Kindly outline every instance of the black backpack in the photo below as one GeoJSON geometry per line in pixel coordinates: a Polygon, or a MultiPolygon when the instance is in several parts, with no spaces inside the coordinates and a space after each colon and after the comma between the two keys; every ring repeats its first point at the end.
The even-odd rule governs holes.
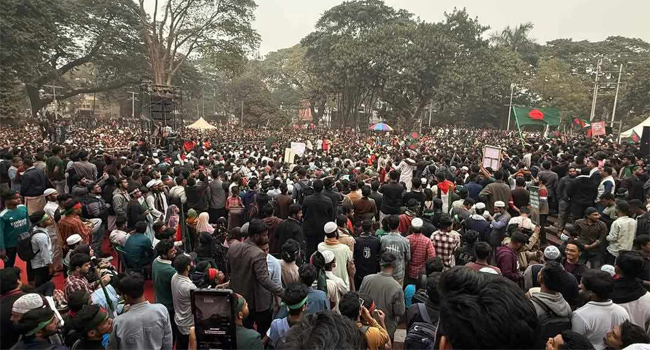
{"type": "Polygon", "coordinates": [[[532,296],[531,301],[538,305],[544,310],[544,314],[538,317],[539,321],[538,343],[542,348],[548,339],[554,337],[564,330],[571,329],[572,325],[570,316],[568,317],[561,317],[556,314],[536,296],[532,296]]]}
{"type": "Polygon", "coordinates": [[[431,350],[435,349],[438,325],[433,323],[430,318],[424,303],[418,303],[417,305],[424,322],[414,322],[409,328],[404,343],[404,350],[431,350]]]}
{"type": "Polygon", "coordinates": [[[34,252],[32,248],[32,239],[35,234],[40,233],[44,233],[43,231],[39,231],[32,229],[19,235],[17,249],[17,253],[21,260],[28,262],[32,260],[40,251],[40,248],[38,251],[34,252]]]}
{"type": "Polygon", "coordinates": [[[296,190],[296,185],[299,185],[297,189],[297,195],[296,197],[299,204],[302,204],[305,198],[315,193],[315,191],[312,185],[312,183],[310,180],[306,185],[300,181],[295,184],[294,185],[294,190],[296,190]]]}

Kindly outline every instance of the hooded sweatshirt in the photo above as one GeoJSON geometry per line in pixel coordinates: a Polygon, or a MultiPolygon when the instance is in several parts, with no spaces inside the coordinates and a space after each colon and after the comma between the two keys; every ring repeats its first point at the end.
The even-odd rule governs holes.
{"type": "Polygon", "coordinates": [[[515,282],[518,282],[521,276],[519,269],[517,255],[509,246],[501,246],[497,248],[497,252],[496,256],[497,266],[501,269],[503,276],[515,282]]]}
{"type": "Polygon", "coordinates": [[[558,317],[571,317],[572,311],[570,306],[564,298],[561,293],[552,294],[541,292],[532,293],[531,298],[536,311],[538,318],[546,313],[546,311],[543,306],[545,306],[554,313],[558,317]],[[545,305],[540,305],[540,303],[545,305]]]}

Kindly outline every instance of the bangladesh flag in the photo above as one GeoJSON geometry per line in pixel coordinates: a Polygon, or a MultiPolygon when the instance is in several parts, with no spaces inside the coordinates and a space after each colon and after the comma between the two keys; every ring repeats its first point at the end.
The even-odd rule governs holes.
{"type": "Polygon", "coordinates": [[[513,113],[518,126],[529,125],[543,125],[558,126],[560,123],[560,119],[559,110],[552,108],[538,108],[518,106],[513,106],[513,113]]]}
{"type": "Polygon", "coordinates": [[[415,149],[417,143],[420,137],[419,133],[415,132],[411,132],[408,136],[405,142],[408,148],[409,147],[411,149],[415,149]]]}
{"type": "Polygon", "coordinates": [[[574,118],[573,120],[575,124],[576,124],[583,128],[591,126],[590,125],[590,123],[583,119],[574,118]]]}

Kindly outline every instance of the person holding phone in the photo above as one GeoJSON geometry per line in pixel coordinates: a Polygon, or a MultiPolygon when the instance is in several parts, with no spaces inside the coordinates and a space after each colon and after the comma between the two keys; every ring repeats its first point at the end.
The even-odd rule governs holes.
{"type": "Polygon", "coordinates": [[[174,309],[174,321],[178,328],[178,334],[176,346],[177,350],[188,348],[189,335],[190,327],[194,326],[194,318],[191,307],[191,291],[198,288],[192,281],[189,276],[191,267],[193,266],[193,259],[188,255],[182,254],[175,257],[173,263],[176,273],[171,280],[171,287],[174,309]]]}

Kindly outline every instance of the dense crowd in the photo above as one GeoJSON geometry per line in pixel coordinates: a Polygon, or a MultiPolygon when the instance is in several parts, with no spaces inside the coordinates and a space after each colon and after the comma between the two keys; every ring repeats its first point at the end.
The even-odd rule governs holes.
{"type": "Polygon", "coordinates": [[[571,134],[549,135],[451,127],[428,129],[421,133],[358,133],[340,130],[241,130],[230,126],[204,132],[185,129],[180,135],[161,129],[151,133],[109,125],[88,129],[71,127],[63,132],[29,124],[0,130],[0,186],[1,190],[0,241],[1,349],[197,349],[191,291],[204,288],[232,289],[238,349],[390,349],[400,327],[405,328],[404,349],[650,349],[650,167],[638,144],[571,134]],[[497,166],[482,166],[485,146],[501,148],[497,166]],[[294,141],[305,145],[292,160],[284,156],[294,141]],[[146,280],[152,280],[154,300],[145,298],[146,280]],[[58,274],[66,277],[62,291],[52,282],[58,274]],[[24,270],[16,267],[17,257],[26,262],[24,270]],[[550,218],[558,218],[554,230],[550,218]]]}

